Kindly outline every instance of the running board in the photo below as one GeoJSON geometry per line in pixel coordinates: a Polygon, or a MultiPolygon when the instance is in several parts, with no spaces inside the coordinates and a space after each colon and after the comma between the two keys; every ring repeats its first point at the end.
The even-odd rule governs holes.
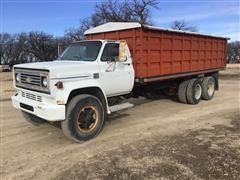
{"type": "Polygon", "coordinates": [[[133,104],[126,102],[128,103],[124,103],[112,106],[109,107],[110,111],[110,112],[114,112],[119,111],[125,109],[127,109],[133,107],[133,104]]]}

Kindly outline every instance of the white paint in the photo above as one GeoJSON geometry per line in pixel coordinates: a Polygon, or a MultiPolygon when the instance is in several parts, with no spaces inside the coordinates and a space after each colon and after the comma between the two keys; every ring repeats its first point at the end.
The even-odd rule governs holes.
{"type": "MultiPolygon", "coordinates": [[[[65,105],[57,105],[56,103],[48,101],[43,103],[25,98],[24,99],[21,95],[21,93],[18,89],[18,95],[16,96],[12,96],[12,100],[13,106],[17,109],[19,109],[28,113],[32,114],[49,121],[60,121],[64,119],[65,119],[65,105]],[[34,108],[34,112],[30,111],[27,110],[20,107],[20,102],[31,106],[34,108]]],[[[35,93],[33,92],[32,92],[30,93],[35,93]]],[[[26,91],[25,89],[24,91],[26,91]]]]}
{"type": "Polygon", "coordinates": [[[136,28],[142,27],[141,26],[141,24],[134,22],[109,22],[107,23],[106,23],[102,25],[95,27],[85,31],[84,35],[100,33],[105,32],[107,32],[121,30],[136,28]]]}
{"type": "Polygon", "coordinates": [[[214,37],[219,38],[230,39],[226,37],[212,35],[195,32],[185,31],[172,29],[157,27],[158,26],[141,25],[140,23],[132,22],[110,22],[105,24],[104,24],[88,30],[83,33],[86,35],[95,34],[99,33],[115,31],[122,30],[137,28],[144,28],[148,29],[159,30],[173,32],[187,34],[198,35],[214,37]]]}
{"type": "MultiPolygon", "coordinates": [[[[124,62],[104,62],[100,60],[99,63],[100,78],[99,82],[104,91],[107,95],[108,97],[117,95],[122,94],[126,94],[130,92],[132,90],[134,81],[134,72],[132,64],[132,61],[128,47],[127,48],[127,60],[124,62]],[[131,65],[129,67],[128,63],[129,64],[131,65]]],[[[104,45],[104,46],[108,43],[105,43],[104,45]]],[[[103,51],[104,47],[102,50],[103,51]]]]}

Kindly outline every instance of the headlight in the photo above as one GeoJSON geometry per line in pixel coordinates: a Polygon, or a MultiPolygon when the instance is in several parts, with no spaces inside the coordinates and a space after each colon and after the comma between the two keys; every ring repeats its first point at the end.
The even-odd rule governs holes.
{"type": "Polygon", "coordinates": [[[19,73],[17,73],[15,77],[16,77],[16,80],[19,84],[21,79],[21,74],[19,73]]]}
{"type": "Polygon", "coordinates": [[[47,77],[44,77],[42,80],[42,84],[45,88],[46,87],[48,86],[48,82],[47,77]]]}

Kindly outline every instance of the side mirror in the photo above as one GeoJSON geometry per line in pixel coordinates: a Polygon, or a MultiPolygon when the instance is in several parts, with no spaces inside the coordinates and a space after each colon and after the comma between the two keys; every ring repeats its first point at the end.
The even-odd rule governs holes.
{"type": "Polygon", "coordinates": [[[121,40],[119,44],[119,61],[122,62],[126,61],[127,57],[126,52],[126,43],[127,45],[126,41],[122,40],[121,40]]]}

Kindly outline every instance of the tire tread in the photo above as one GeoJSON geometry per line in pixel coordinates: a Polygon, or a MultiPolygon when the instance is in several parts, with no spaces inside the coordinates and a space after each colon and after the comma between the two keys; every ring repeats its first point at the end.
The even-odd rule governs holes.
{"type": "Polygon", "coordinates": [[[69,103],[67,107],[66,114],[66,119],[63,121],[61,123],[62,130],[65,136],[74,141],[79,142],[87,140],[92,138],[98,135],[101,131],[104,125],[104,111],[103,107],[102,107],[103,121],[100,128],[98,130],[94,135],[89,138],[85,138],[79,139],[74,136],[77,136],[73,134],[69,128],[69,126],[70,116],[74,109],[78,103],[80,101],[86,98],[92,98],[96,100],[102,106],[102,104],[99,99],[94,96],[86,94],[81,94],[83,95],[78,95],[74,97],[73,98],[69,103]]]}
{"type": "Polygon", "coordinates": [[[213,98],[215,91],[215,80],[212,76],[208,76],[204,78],[201,84],[202,88],[202,99],[207,100],[211,100],[213,98]],[[209,96],[207,87],[208,83],[211,79],[212,80],[214,81],[214,91],[212,96],[209,96]]]}
{"type": "Polygon", "coordinates": [[[187,87],[189,83],[189,80],[184,80],[186,81],[182,81],[179,86],[178,89],[178,98],[180,102],[187,104],[187,100],[186,93],[187,87]]]}
{"type": "Polygon", "coordinates": [[[193,87],[195,83],[199,83],[201,86],[200,79],[195,78],[190,80],[188,85],[187,88],[187,102],[190,104],[195,105],[193,104],[198,104],[201,98],[198,100],[195,99],[194,90],[193,92],[193,87]]]}

